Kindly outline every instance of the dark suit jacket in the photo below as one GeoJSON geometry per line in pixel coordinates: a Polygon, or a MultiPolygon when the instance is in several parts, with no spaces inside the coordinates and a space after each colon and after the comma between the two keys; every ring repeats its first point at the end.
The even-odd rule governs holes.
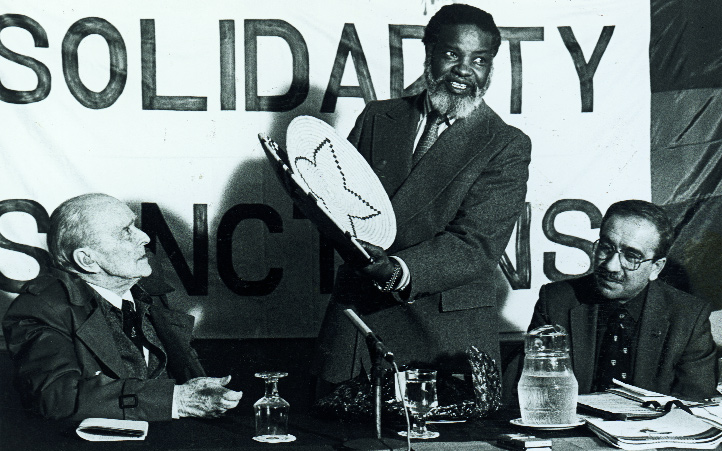
{"type": "Polygon", "coordinates": [[[440,137],[415,167],[411,165],[414,141],[420,114],[418,96],[369,103],[359,117],[348,139],[370,164],[391,199],[397,222],[397,237],[387,253],[401,257],[408,266],[412,279],[410,296],[418,301],[412,305],[401,304],[397,295],[382,294],[369,282],[359,277],[345,265],[339,268],[336,283],[322,327],[315,370],[325,381],[338,382],[355,376],[359,370],[358,361],[369,359],[366,347],[342,312],[345,307],[354,306],[402,363],[413,362],[465,362],[464,351],[471,343],[499,359],[496,298],[503,297],[508,286],[497,265],[524,204],[531,149],[530,139],[519,130],[504,123],[485,103],[469,117],[455,121],[440,137]]]}
{"type": "MultiPolygon", "coordinates": [[[[25,402],[35,411],[48,418],[70,418],[77,420],[92,417],[98,417],[140,420],[170,420],[173,391],[176,380],[165,378],[142,380],[129,377],[113,340],[110,328],[99,306],[99,302],[107,302],[76,275],[53,269],[50,274],[41,276],[29,282],[7,311],[2,323],[4,335],[15,367],[16,384],[25,402]],[[121,395],[126,407],[121,408],[121,395]]],[[[190,315],[167,308],[165,294],[173,289],[155,276],[140,281],[132,290],[135,299],[149,302],[148,310],[152,324],[165,350],[168,374],[181,383],[191,378],[205,375],[195,352],[189,345],[194,322],[190,315]]]]}
{"type": "MultiPolygon", "coordinates": [[[[674,288],[659,280],[650,283],[640,320],[632,384],[649,390],[689,398],[705,398],[715,394],[716,384],[716,347],[711,334],[709,318],[711,311],[711,304],[674,288]]],[[[593,275],[542,286],[529,329],[546,324],[559,324],[567,330],[571,339],[571,355],[574,372],[579,384],[579,393],[589,393],[593,384],[597,330],[598,297],[595,293],[595,284],[593,275]]]]}

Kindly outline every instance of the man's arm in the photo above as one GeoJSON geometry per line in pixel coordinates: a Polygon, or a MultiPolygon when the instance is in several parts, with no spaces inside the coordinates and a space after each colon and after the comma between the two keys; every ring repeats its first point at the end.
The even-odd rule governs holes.
{"type": "MultiPolygon", "coordinates": [[[[68,304],[61,299],[52,300],[44,296],[34,296],[25,294],[19,296],[11,305],[3,321],[3,329],[8,347],[14,362],[18,387],[23,398],[34,411],[47,418],[56,419],[68,418],[76,420],[93,417],[154,421],[170,420],[172,416],[172,405],[176,388],[174,379],[161,379],[143,380],[134,378],[118,379],[108,374],[109,370],[73,335],[72,316],[68,310],[68,304]]],[[[219,405],[229,404],[224,397],[229,390],[223,387],[213,392],[203,391],[204,387],[194,387],[190,390],[185,390],[178,413],[184,414],[180,407],[191,402],[195,392],[203,393],[203,397],[211,398],[207,416],[215,416],[219,405]]],[[[240,398],[240,392],[234,392],[225,398],[240,398]]]]}
{"type": "Polygon", "coordinates": [[[695,320],[689,340],[679,361],[675,367],[675,376],[672,388],[672,394],[691,399],[699,399],[717,395],[716,388],[718,376],[716,354],[716,346],[712,336],[709,318],[712,308],[710,303],[705,303],[695,320]]]}
{"type": "Polygon", "coordinates": [[[410,297],[445,291],[483,278],[496,268],[511,235],[513,228],[524,205],[530,158],[531,144],[527,136],[519,132],[514,138],[508,141],[477,177],[464,197],[452,220],[439,232],[429,239],[396,253],[409,267],[412,281],[410,297]]]}

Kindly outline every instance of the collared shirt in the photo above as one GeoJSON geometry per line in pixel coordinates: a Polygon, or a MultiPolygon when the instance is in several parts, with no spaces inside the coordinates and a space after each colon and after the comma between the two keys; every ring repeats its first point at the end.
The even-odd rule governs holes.
{"type": "MultiPolygon", "coordinates": [[[[96,291],[99,295],[113,306],[122,311],[122,304],[123,300],[130,300],[137,312],[137,305],[130,290],[128,290],[121,296],[104,287],[101,287],[86,281],[87,284],[96,291]]],[[[143,346],[143,352],[146,364],[149,362],[149,351],[147,347],[143,346]]]]}
{"type": "Polygon", "coordinates": [[[626,302],[615,301],[603,301],[599,303],[597,319],[597,330],[595,360],[595,378],[599,367],[599,359],[601,348],[603,338],[606,332],[608,323],[611,316],[618,308],[623,307],[627,310],[634,324],[632,339],[631,354],[630,355],[632,372],[634,367],[634,363],[636,359],[639,330],[640,321],[648,290],[648,284],[641,292],[626,302]]]}
{"type": "MultiPolygon", "coordinates": [[[[428,114],[432,111],[433,107],[430,100],[428,93],[424,97],[422,102],[420,102],[419,108],[421,113],[419,121],[417,124],[415,139],[413,149],[416,149],[425,128],[428,114]]],[[[444,121],[439,125],[437,137],[438,136],[455,122],[456,118],[448,116],[446,116],[444,121]]]]}

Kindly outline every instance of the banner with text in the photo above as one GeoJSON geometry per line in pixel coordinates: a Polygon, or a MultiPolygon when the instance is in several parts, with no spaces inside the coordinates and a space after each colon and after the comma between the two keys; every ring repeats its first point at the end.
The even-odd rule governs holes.
{"type": "MultiPolygon", "coordinates": [[[[266,133],[284,146],[286,126],[298,115],[311,115],[326,121],[346,136],[366,101],[398,97],[417,90],[424,58],[423,27],[445,1],[424,0],[339,2],[275,0],[252,2],[129,1],[122,3],[67,0],[43,5],[17,0],[0,0],[0,295],[1,315],[24,283],[49,265],[45,241],[49,214],[64,199],[87,192],[104,192],[127,202],[138,215],[138,224],[150,237],[168,280],[175,286],[178,305],[195,316],[197,337],[314,337],[318,331],[339,259],[281,188],[258,142],[257,133],[266,133]]],[[[486,101],[504,120],[530,135],[533,145],[526,209],[499,265],[499,304],[506,331],[525,330],[541,284],[586,272],[603,211],[614,201],[631,198],[650,199],[649,3],[594,0],[573,3],[550,0],[467,1],[492,13],[503,37],[486,101]]]]}

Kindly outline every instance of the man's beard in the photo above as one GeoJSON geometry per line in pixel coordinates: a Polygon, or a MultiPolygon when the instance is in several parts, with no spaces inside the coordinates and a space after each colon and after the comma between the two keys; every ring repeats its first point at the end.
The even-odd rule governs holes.
{"type": "Polygon", "coordinates": [[[474,82],[473,91],[465,95],[459,95],[449,92],[444,84],[446,74],[434,79],[431,73],[430,59],[426,59],[424,66],[424,75],[431,102],[434,108],[443,114],[460,119],[466,117],[480,106],[491,81],[493,70],[493,65],[490,71],[483,88],[474,82]]]}

